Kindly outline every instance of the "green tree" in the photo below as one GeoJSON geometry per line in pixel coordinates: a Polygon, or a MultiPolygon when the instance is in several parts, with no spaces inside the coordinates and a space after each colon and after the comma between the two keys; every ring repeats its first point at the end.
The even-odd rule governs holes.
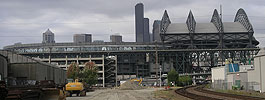
{"type": "Polygon", "coordinates": [[[174,83],[175,86],[178,82],[179,75],[173,67],[168,74],[168,76],[167,77],[169,86],[172,86],[171,82],[174,83]]]}
{"type": "Polygon", "coordinates": [[[77,65],[74,61],[73,63],[71,63],[67,70],[67,78],[69,78],[74,79],[74,80],[78,78],[79,72],[79,68],[78,63],[77,65]]]}
{"type": "Polygon", "coordinates": [[[187,76],[180,76],[179,79],[179,85],[182,86],[191,85],[192,83],[192,78],[191,77],[186,75],[187,76]]]}
{"type": "Polygon", "coordinates": [[[69,67],[68,66],[67,74],[67,78],[70,78],[76,80],[74,79],[79,79],[86,83],[87,85],[91,86],[97,83],[98,82],[97,75],[97,68],[94,62],[87,62],[87,64],[86,62],[83,70],[80,70],[78,64],[74,63],[71,63],[69,67]]]}
{"type": "Polygon", "coordinates": [[[87,62],[86,64],[85,62],[85,66],[84,69],[80,72],[79,76],[86,84],[87,82],[87,85],[91,86],[97,83],[98,82],[97,75],[97,68],[94,62],[87,62]]]}

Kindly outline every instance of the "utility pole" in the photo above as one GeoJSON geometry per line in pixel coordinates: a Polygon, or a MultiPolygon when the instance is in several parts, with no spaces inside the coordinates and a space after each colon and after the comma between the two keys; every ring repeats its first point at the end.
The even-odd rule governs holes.
{"type": "MultiPolygon", "coordinates": [[[[223,58],[223,52],[224,54],[223,49],[223,34],[225,33],[221,33],[221,55],[218,56],[221,56],[221,60],[222,62],[221,63],[223,67],[223,61],[224,63],[223,58]]],[[[222,5],[220,5],[220,18],[222,23],[222,17],[223,19],[222,15],[223,17],[222,10],[222,5]]]]}
{"type": "Polygon", "coordinates": [[[117,66],[117,55],[115,55],[115,70],[116,68],[115,74],[116,78],[115,81],[116,79],[115,83],[116,87],[118,87],[117,78],[118,80],[117,75],[117,69],[118,71],[117,66]]]}
{"type": "Polygon", "coordinates": [[[155,66],[156,72],[156,83],[158,83],[158,56],[157,45],[157,41],[155,41],[155,45],[156,53],[156,62],[155,66]]]}
{"type": "Polygon", "coordinates": [[[161,79],[161,74],[162,68],[160,66],[160,87],[161,89],[162,77],[161,79]]]}
{"type": "Polygon", "coordinates": [[[51,57],[52,47],[49,47],[49,62],[51,65],[51,57]]]}

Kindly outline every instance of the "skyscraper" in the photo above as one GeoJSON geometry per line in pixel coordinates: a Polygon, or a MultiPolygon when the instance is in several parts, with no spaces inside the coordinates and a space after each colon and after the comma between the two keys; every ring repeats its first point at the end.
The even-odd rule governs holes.
{"type": "Polygon", "coordinates": [[[42,43],[55,43],[54,37],[54,33],[53,33],[48,29],[47,31],[43,33],[43,39],[42,43]]]}
{"type": "Polygon", "coordinates": [[[110,38],[110,42],[113,42],[118,43],[122,42],[122,36],[120,35],[111,35],[110,38]]]}
{"type": "Polygon", "coordinates": [[[149,20],[148,18],[144,18],[144,5],[142,3],[138,3],[137,5],[136,3],[135,10],[135,22],[136,42],[150,42],[150,38],[149,25],[149,20]]]}
{"type": "Polygon", "coordinates": [[[91,43],[92,41],[92,35],[90,34],[74,34],[73,39],[75,43],[91,43]]]}
{"type": "Polygon", "coordinates": [[[144,40],[142,41],[146,42],[150,42],[150,38],[149,25],[149,19],[148,18],[144,18],[144,40]]]}
{"type": "Polygon", "coordinates": [[[142,3],[138,3],[137,5],[136,3],[135,10],[135,26],[136,38],[136,42],[145,42],[143,41],[144,37],[144,10],[143,5],[142,3]]]}
{"type": "Polygon", "coordinates": [[[150,36],[150,42],[153,42],[153,34],[151,32],[149,36],[150,36]]]}
{"type": "Polygon", "coordinates": [[[153,41],[161,42],[160,33],[160,25],[161,21],[159,20],[155,20],[153,24],[153,31],[152,29],[153,37],[153,41]]]}

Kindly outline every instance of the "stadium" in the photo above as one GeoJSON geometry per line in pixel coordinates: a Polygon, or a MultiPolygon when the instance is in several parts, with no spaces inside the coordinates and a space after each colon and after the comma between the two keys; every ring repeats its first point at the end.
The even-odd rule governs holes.
{"type": "MultiPolygon", "coordinates": [[[[36,59],[53,64],[65,69],[73,62],[77,62],[81,68],[86,61],[93,61],[104,69],[102,73],[115,70],[115,68],[105,69],[106,63],[106,57],[112,56],[116,56],[117,75],[122,78],[134,76],[139,77],[149,77],[152,75],[158,75],[158,70],[165,74],[173,68],[182,74],[201,75],[209,75],[212,67],[224,65],[225,59],[231,58],[235,62],[244,64],[248,64],[258,52],[260,48],[257,48],[258,42],[253,35],[254,31],[252,26],[244,10],[243,9],[239,9],[235,16],[234,22],[223,22],[215,8],[211,21],[207,23],[197,23],[191,11],[190,11],[186,21],[186,23],[172,23],[166,11],[164,12],[159,29],[160,33],[161,42],[140,43],[138,42],[122,42],[118,43],[114,42],[106,42],[76,43],[44,43],[22,44],[17,44],[6,46],[5,45],[4,50],[10,51],[36,59]]],[[[116,76],[111,73],[109,73],[111,77],[116,76]]],[[[104,73],[103,77],[107,77],[104,73]]]]}

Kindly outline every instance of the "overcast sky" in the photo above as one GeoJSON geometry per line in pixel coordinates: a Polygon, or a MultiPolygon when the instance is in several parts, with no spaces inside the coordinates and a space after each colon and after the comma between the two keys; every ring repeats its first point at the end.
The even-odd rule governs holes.
{"type": "Polygon", "coordinates": [[[42,43],[42,33],[46,31],[49,28],[55,35],[55,42],[72,42],[73,34],[82,33],[91,33],[94,40],[100,40],[109,41],[109,35],[118,33],[123,36],[123,41],[135,41],[134,9],[135,5],[139,2],[143,3],[145,12],[144,16],[150,19],[150,31],[151,33],[153,21],[161,18],[165,9],[167,10],[171,21],[175,23],[184,23],[189,12],[191,9],[197,22],[210,22],[211,17],[214,9],[219,9],[219,6],[222,5],[223,11],[223,22],[232,22],[238,9],[243,8],[246,12],[254,28],[254,35],[260,42],[260,48],[265,46],[265,0],[0,0],[0,47],[1,48],[7,45],[11,45],[18,42],[27,43],[42,43]]]}

